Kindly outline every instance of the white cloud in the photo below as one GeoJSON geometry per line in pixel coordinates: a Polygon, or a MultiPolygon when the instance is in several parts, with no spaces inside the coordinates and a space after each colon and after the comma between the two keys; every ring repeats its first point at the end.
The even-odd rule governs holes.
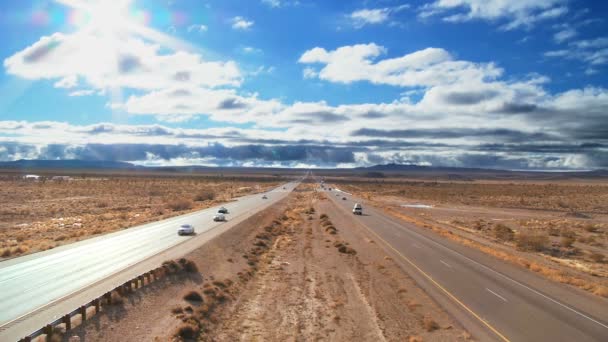
{"type": "Polygon", "coordinates": [[[317,73],[320,79],[333,82],[348,83],[360,81],[368,81],[375,84],[384,84],[407,87],[428,86],[466,81],[478,81],[496,78],[502,74],[502,70],[491,63],[483,64],[455,60],[446,50],[438,48],[428,48],[405,55],[401,57],[385,59],[375,62],[377,58],[387,51],[384,47],[372,43],[348,46],[344,46],[332,51],[317,47],[307,51],[300,57],[299,62],[305,64],[324,64],[323,68],[317,73]]]}
{"type": "Polygon", "coordinates": [[[380,8],[376,9],[363,9],[352,12],[349,16],[357,27],[361,27],[367,24],[377,24],[385,22],[389,17],[390,10],[387,8],[380,8]]]}
{"type": "Polygon", "coordinates": [[[75,75],[71,75],[65,77],[54,83],[54,87],[57,88],[63,88],[68,89],[76,87],[78,84],[78,77],[75,75]]]}
{"type": "Polygon", "coordinates": [[[568,48],[564,49],[549,51],[545,52],[543,56],[557,58],[562,58],[581,61],[591,66],[596,66],[608,64],[608,38],[597,38],[588,40],[572,41],[570,42],[568,48]]]}
{"type": "Polygon", "coordinates": [[[201,33],[206,32],[208,31],[208,27],[206,25],[202,24],[193,24],[188,27],[188,32],[197,32],[201,33]]]}
{"type": "Polygon", "coordinates": [[[510,0],[436,0],[435,2],[422,6],[419,16],[422,18],[427,18],[433,16],[442,15],[444,20],[450,22],[464,22],[477,19],[490,21],[505,20],[509,21],[501,29],[510,30],[521,27],[531,27],[537,22],[543,20],[553,19],[561,16],[568,12],[568,8],[561,5],[567,2],[567,0],[520,0],[516,1],[510,0]],[[445,15],[448,10],[452,13],[457,10],[457,13],[445,15]]]}
{"type": "Polygon", "coordinates": [[[318,78],[318,73],[314,68],[310,67],[307,67],[303,69],[303,77],[306,79],[318,78]]]}
{"type": "Polygon", "coordinates": [[[262,3],[273,8],[276,8],[281,7],[281,0],[261,0],[262,3]]]}
{"type": "Polygon", "coordinates": [[[44,37],[29,47],[3,60],[7,73],[31,80],[50,79],[59,79],[58,85],[72,85],[74,78],[79,77],[90,86],[96,89],[127,88],[145,90],[160,89],[180,85],[185,83],[202,87],[239,86],[243,80],[238,67],[234,61],[219,62],[203,60],[199,54],[183,51],[168,53],[161,53],[161,46],[133,37],[116,38],[100,37],[90,32],[79,32],[71,34],[57,33],[44,37]]]}
{"type": "Polygon", "coordinates": [[[559,31],[554,34],[554,39],[556,43],[562,43],[576,36],[578,33],[577,31],[571,28],[569,28],[559,31]]]}
{"type": "Polygon", "coordinates": [[[239,16],[235,16],[237,17],[232,18],[231,23],[232,21],[232,28],[236,30],[247,30],[251,28],[254,24],[254,21],[246,19],[246,18],[239,16]]]}
{"type": "Polygon", "coordinates": [[[77,90],[79,91],[74,91],[69,93],[69,96],[73,97],[80,96],[87,96],[95,94],[97,92],[94,90],[77,90]]]}
{"type": "Polygon", "coordinates": [[[264,53],[263,52],[261,49],[250,46],[242,46],[240,50],[243,52],[241,53],[257,55],[264,53]]]}
{"type": "Polygon", "coordinates": [[[360,28],[366,25],[380,24],[388,21],[391,15],[395,13],[403,10],[409,8],[409,4],[408,4],[398,6],[381,8],[367,9],[362,9],[356,10],[349,14],[348,17],[352,24],[355,28],[360,28]]]}

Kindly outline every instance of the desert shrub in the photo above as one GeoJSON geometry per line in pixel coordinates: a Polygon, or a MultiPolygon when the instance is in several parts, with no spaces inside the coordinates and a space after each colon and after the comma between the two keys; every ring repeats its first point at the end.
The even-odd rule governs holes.
{"type": "Polygon", "coordinates": [[[198,272],[198,268],[195,262],[191,260],[183,258],[182,258],[178,260],[179,265],[181,266],[183,270],[189,273],[194,273],[198,272]]]}
{"type": "Polygon", "coordinates": [[[119,306],[124,304],[124,298],[118,293],[114,291],[114,292],[111,293],[110,300],[111,305],[117,305],[119,306]]]}
{"type": "Polygon", "coordinates": [[[575,241],[575,239],[571,237],[562,237],[560,241],[560,245],[563,247],[569,248],[572,247],[572,246],[575,241]]]}
{"type": "Polygon", "coordinates": [[[424,318],[423,323],[424,327],[427,332],[430,332],[439,329],[439,324],[436,322],[431,318],[427,316],[427,317],[424,318]]]}
{"type": "Polygon", "coordinates": [[[167,206],[170,209],[174,211],[178,211],[187,210],[192,208],[192,204],[191,202],[187,200],[182,199],[180,200],[175,200],[168,203],[167,206]]]}
{"type": "Polygon", "coordinates": [[[540,252],[546,249],[548,242],[548,237],[543,235],[526,233],[519,233],[516,238],[516,246],[520,249],[526,251],[533,251],[540,252]]]}
{"type": "Polygon", "coordinates": [[[329,217],[325,214],[321,214],[320,217],[320,219],[326,219],[329,217]]]}
{"type": "Polygon", "coordinates": [[[199,327],[193,324],[185,323],[178,327],[175,333],[175,336],[180,338],[183,340],[196,340],[199,334],[199,327]]]}
{"type": "Polygon", "coordinates": [[[605,257],[603,254],[594,252],[590,256],[591,260],[592,260],[597,263],[603,263],[605,258],[605,257]]]}
{"type": "Polygon", "coordinates": [[[203,300],[203,299],[201,295],[198,291],[192,290],[185,294],[183,298],[188,301],[193,302],[202,302],[203,300]]]}
{"type": "Polygon", "coordinates": [[[4,248],[4,249],[0,251],[0,256],[3,257],[9,257],[11,254],[11,249],[9,248],[4,248]]]}
{"type": "Polygon", "coordinates": [[[560,230],[554,227],[550,227],[552,228],[549,228],[548,233],[551,236],[559,236],[561,232],[560,231],[560,230]]]}
{"type": "Polygon", "coordinates": [[[209,190],[201,190],[203,191],[199,191],[194,198],[194,201],[202,201],[211,200],[215,199],[215,194],[213,191],[209,190]]]}
{"type": "Polygon", "coordinates": [[[502,224],[498,224],[494,227],[493,232],[495,237],[500,240],[505,241],[512,241],[514,238],[514,231],[510,228],[502,224]]]}
{"type": "Polygon", "coordinates": [[[574,231],[565,229],[561,231],[561,236],[563,237],[574,238],[572,239],[576,238],[576,233],[574,231]]]}
{"type": "Polygon", "coordinates": [[[588,232],[596,232],[598,231],[598,227],[596,227],[596,226],[592,224],[587,224],[589,225],[586,225],[583,229],[588,232]]]}

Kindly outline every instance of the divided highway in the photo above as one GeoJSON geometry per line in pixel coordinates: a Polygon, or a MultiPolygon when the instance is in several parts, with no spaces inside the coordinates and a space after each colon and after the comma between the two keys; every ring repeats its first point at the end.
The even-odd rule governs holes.
{"type": "Polygon", "coordinates": [[[374,237],[417,282],[481,341],[493,340],[504,341],[608,341],[608,301],[576,289],[552,282],[530,272],[444,238],[430,231],[388,216],[346,193],[335,190],[327,193],[328,197],[338,205],[339,209],[350,212],[355,202],[363,203],[363,216],[356,216],[355,220],[371,232],[374,237]]]}
{"type": "Polygon", "coordinates": [[[245,196],[224,205],[230,212],[227,216],[228,222],[213,222],[212,218],[219,206],[164,220],[139,226],[56,248],[51,250],[9,260],[0,263],[0,341],[18,340],[87,302],[98,297],[107,291],[142,273],[159,266],[165,260],[183,255],[220,233],[284,198],[300,183],[290,182],[266,193],[268,199],[262,199],[262,194],[245,196]],[[186,222],[195,226],[196,236],[177,236],[177,228],[186,222]]]}

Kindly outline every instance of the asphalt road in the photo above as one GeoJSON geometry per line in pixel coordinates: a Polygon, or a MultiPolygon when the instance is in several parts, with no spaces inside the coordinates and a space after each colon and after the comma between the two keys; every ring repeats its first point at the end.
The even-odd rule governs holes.
{"type": "Polygon", "coordinates": [[[357,201],[363,204],[364,216],[356,216],[356,221],[369,230],[371,234],[427,292],[461,322],[480,341],[608,341],[608,301],[577,289],[547,280],[536,274],[441,237],[433,232],[388,216],[348,194],[334,190],[326,194],[338,205],[340,210],[350,212],[357,201]]]}
{"type": "MultiPolygon", "coordinates": [[[[189,240],[200,238],[220,227],[225,227],[237,223],[286,197],[297,186],[298,182],[291,182],[266,193],[268,199],[262,199],[262,194],[245,196],[224,205],[230,212],[226,215],[228,222],[215,222],[211,219],[220,206],[124,230],[56,248],[51,250],[13,259],[0,263],[0,341],[16,340],[35,330],[50,322],[49,319],[60,317],[55,314],[51,316],[41,314],[50,306],[60,306],[63,301],[69,299],[71,295],[124,271],[168,250],[179,250],[189,240]],[[186,222],[195,226],[196,236],[177,236],[177,228],[186,222]]],[[[158,257],[153,264],[147,266],[148,270],[160,266],[158,257]]],[[[105,292],[90,294],[92,300],[105,292]]],[[[74,306],[63,315],[78,307],[74,306]]]]}

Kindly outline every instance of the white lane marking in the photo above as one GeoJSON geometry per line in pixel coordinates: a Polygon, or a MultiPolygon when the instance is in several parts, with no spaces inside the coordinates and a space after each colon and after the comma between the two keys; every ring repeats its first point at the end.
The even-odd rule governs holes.
{"type": "Polygon", "coordinates": [[[498,275],[540,296],[572,312],[597,324],[607,329],[608,329],[608,325],[606,325],[580,312],[575,309],[552,298],[547,296],[532,288],[509,277],[493,269],[470,258],[435,241],[421,234],[410,229],[405,228],[400,224],[391,220],[386,219],[385,217],[379,216],[382,219],[388,222],[396,225],[440,247],[467,260],[484,268],[489,271],[498,275]]]}
{"type": "Polygon", "coordinates": [[[505,302],[509,302],[504,297],[493,291],[488,288],[485,289],[488,291],[499,298],[505,302]]]}
{"type": "Polygon", "coordinates": [[[440,262],[449,268],[451,268],[453,267],[444,261],[440,259],[440,262]]]}

